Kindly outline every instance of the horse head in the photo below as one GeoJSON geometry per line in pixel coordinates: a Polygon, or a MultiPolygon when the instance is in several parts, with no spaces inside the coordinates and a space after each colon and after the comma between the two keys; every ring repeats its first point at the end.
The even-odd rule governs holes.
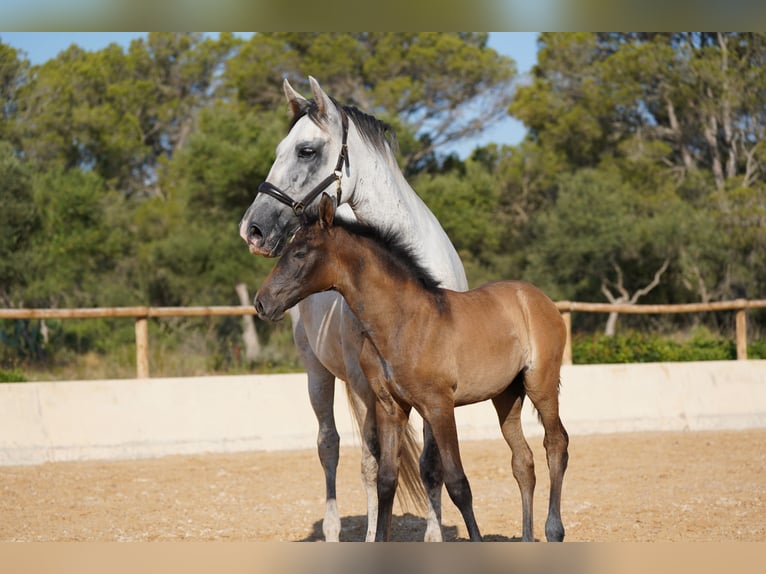
{"type": "Polygon", "coordinates": [[[353,189],[346,146],[348,120],[344,111],[325,93],[313,77],[309,77],[313,100],[308,100],[296,92],[285,78],[283,86],[292,116],[290,131],[277,147],[275,160],[265,182],[259,186],[259,191],[239,223],[239,233],[253,254],[271,257],[280,255],[287,241],[299,226],[304,210],[315,210],[317,197],[325,192],[337,195],[340,201],[342,190],[353,189]]]}

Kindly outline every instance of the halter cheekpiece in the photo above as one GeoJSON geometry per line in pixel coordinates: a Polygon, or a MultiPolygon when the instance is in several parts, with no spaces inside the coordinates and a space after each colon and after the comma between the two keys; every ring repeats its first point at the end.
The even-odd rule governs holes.
{"type": "Polygon", "coordinates": [[[262,182],[257,189],[258,193],[263,193],[270,196],[291,208],[294,213],[297,217],[302,218],[306,207],[314,201],[334,180],[337,186],[337,204],[340,204],[341,196],[341,184],[343,163],[349,168],[349,162],[347,146],[348,126],[348,118],[345,112],[340,109],[343,132],[342,130],[342,145],[334,171],[313,188],[302,200],[295,200],[282,190],[273,184],[267,181],[262,182]]]}

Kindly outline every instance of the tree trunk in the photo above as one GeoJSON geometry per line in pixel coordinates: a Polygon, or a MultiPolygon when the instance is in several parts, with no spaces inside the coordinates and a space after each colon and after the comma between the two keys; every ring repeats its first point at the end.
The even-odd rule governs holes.
{"type": "MultiPolygon", "coordinates": [[[[254,319],[252,315],[242,315],[243,331],[243,340],[245,347],[245,359],[249,362],[253,362],[257,360],[261,352],[261,348],[256,332],[254,319]]],[[[240,283],[234,286],[242,306],[248,306],[252,304],[248,292],[246,284],[240,283]]]]}
{"type": "Polygon", "coordinates": [[[717,37],[721,52],[721,73],[723,84],[723,90],[721,106],[722,120],[722,125],[724,138],[726,158],[725,166],[726,168],[725,175],[727,179],[731,179],[736,176],[737,166],[737,150],[733,125],[730,82],[727,76],[728,72],[728,48],[726,36],[719,32],[717,37]]]}
{"type": "Polygon", "coordinates": [[[670,99],[666,94],[665,100],[671,131],[679,147],[686,172],[690,172],[695,166],[694,160],[684,139],[682,131],[675,110],[674,105],[670,99]]]}
{"type": "Polygon", "coordinates": [[[605,328],[605,335],[610,337],[616,335],[616,326],[619,314],[615,312],[609,313],[607,322],[605,328]]]}
{"type": "MultiPolygon", "coordinates": [[[[601,290],[611,304],[620,304],[624,303],[635,304],[639,298],[647,294],[657,286],[660,282],[661,277],[668,268],[670,260],[666,259],[655,274],[651,282],[644,287],[634,292],[632,297],[623,282],[623,276],[621,268],[617,263],[612,264],[616,274],[616,281],[612,281],[602,276],[601,290]],[[619,297],[613,294],[610,289],[610,285],[620,293],[619,297]]],[[[616,326],[619,315],[617,312],[610,312],[608,318],[605,328],[605,335],[612,336],[616,334],[616,326]]]]}
{"type": "MultiPolygon", "coordinates": [[[[711,166],[717,189],[723,191],[725,182],[720,150],[718,144],[717,138],[718,128],[718,120],[712,111],[704,121],[703,135],[709,148],[711,160],[711,166]]],[[[708,89],[708,97],[712,100],[712,95],[708,89]]]]}

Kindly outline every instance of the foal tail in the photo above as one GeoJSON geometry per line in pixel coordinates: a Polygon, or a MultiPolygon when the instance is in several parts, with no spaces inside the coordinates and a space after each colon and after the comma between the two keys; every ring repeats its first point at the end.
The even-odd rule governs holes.
{"type": "MultiPolygon", "coordinates": [[[[397,490],[397,498],[403,510],[411,510],[420,514],[425,513],[427,509],[425,489],[420,476],[419,465],[419,457],[423,447],[418,440],[417,434],[409,422],[403,435],[400,455],[399,478],[399,486],[397,490]]],[[[357,402],[350,396],[351,388],[347,383],[345,387],[348,397],[348,403],[355,425],[358,434],[363,427],[362,414],[357,407],[357,402]]]]}

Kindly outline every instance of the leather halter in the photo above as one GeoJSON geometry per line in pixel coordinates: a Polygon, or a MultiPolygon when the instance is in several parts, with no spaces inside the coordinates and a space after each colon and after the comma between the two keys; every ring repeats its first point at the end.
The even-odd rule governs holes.
{"type": "Polygon", "coordinates": [[[340,109],[343,130],[342,135],[342,144],[334,172],[325,178],[310,191],[306,194],[302,200],[295,200],[282,190],[270,182],[266,181],[260,184],[257,191],[270,196],[291,208],[296,216],[302,217],[305,209],[311,203],[334,181],[337,183],[337,203],[340,204],[341,196],[341,184],[343,163],[348,169],[349,163],[347,146],[348,124],[348,118],[345,112],[340,109]]]}

